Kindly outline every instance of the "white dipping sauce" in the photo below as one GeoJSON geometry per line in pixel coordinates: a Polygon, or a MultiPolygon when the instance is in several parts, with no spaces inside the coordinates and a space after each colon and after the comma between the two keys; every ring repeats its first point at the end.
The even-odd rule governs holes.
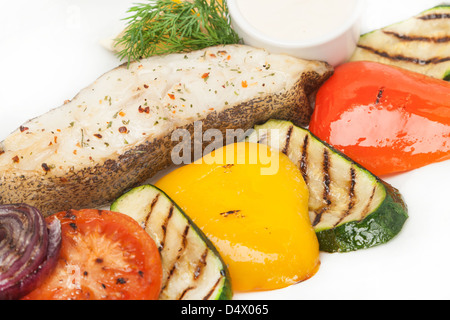
{"type": "Polygon", "coordinates": [[[347,22],[352,16],[357,0],[238,0],[237,5],[245,19],[255,28],[268,37],[285,42],[296,42],[313,40],[322,37],[335,30],[347,22]]]}

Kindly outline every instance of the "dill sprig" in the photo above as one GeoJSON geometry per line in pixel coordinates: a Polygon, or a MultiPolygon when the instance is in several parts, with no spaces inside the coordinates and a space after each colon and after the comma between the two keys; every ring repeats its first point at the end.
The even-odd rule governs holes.
{"type": "Polygon", "coordinates": [[[192,0],[188,1],[172,0],[154,0],[147,3],[136,4],[127,11],[132,15],[124,19],[128,20],[126,29],[114,44],[122,49],[118,53],[120,60],[127,59],[128,63],[151,56],[179,52],[187,52],[221,44],[235,44],[240,42],[239,36],[231,27],[226,1],[216,0],[192,0]]]}

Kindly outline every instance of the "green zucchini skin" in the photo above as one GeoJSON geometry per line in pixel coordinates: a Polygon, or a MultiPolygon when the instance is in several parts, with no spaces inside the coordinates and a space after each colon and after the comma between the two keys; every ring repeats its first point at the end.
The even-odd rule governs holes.
{"type": "Polygon", "coordinates": [[[399,234],[408,218],[407,207],[397,189],[384,182],[380,181],[386,189],[386,197],[377,209],[363,220],[348,223],[333,229],[324,230],[316,232],[319,242],[321,251],[332,253],[335,252],[350,252],[373,247],[386,243],[399,234]]]}
{"type": "MultiPolygon", "coordinates": [[[[302,154],[305,150],[300,150],[298,141],[292,141],[307,136],[310,145],[321,146],[313,150],[327,150],[328,155],[334,155],[334,162],[338,161],[344,165],[339,168],[353,168],[358,174],[359,180],[368,185],[363,188],[376,191],[376,205],[372,205],[370,211],[361,218],[330,226],[324,225],[314,225],[314,221],[318,210],[312,203],[317,202],[317,192],[312,192],[315,187],[309,172],[316,172],[322,170],[324,164],[316,159],[308,164],[307,169],[299,165],[300,169],[309,171],[303,173],[310,191],[310,218],[318,238],[321,251],[331,253],[341,253],[367,249],[387,243],[399,234],[408,218],[408,208],[402,196],[398,190],[373,174],[354,161],[314,135],[307,129],[297,127],[288,121],[270,120],[266,123],[255,127],[255,132],[247,138],[247,140],[272,145],[272,141],[266,132],[276,128],[278,133],[274,134],[278,149],[289,156],[294,163],[299,163],[295,155],[302,154]],[[285,138],[289,146],[282,144],[285,138]],[[263,135],[267,136],[261,139],[263,135]]],[[[342,186],[342,190],[348,190],[349,181],[335,181],[337,188],[342,186]]],[[[369,199],[364,199],[363,208],[374,200],[373,196],[369,199]]],[[[318,181],[318,185],[322,185],[324,181],[318,181]]],[[[342,210],[335,215],[343,215],[342,210]]]]}
{"type": "Polygon", "coordinates": [[[311,136],[318,140],[335,153],[340,155],[344,159],[351,162],[361,170],[374,177],[379,185],[385,189],[385,197],[380,206],[363,220],[350,222],[332,229],[317,231],[316,234],[319,240],[320,250],[328,253],[339,252],[350,252],[377,246],[388,242],[400,233],[409,216],[407,206],[399,190],[379,178],[344,154],[337,150],[326,142],[322,141],[312,133],[308,131],[311,136]]]}
{"type": "Polygon", "coordinates": [[[445,4],[441,4],[441,5],[436,6],[430,9],[424,11],[423,13],[428,13],[432,11],[433,11],[440,9],[444,9],[442,10],[449,9],[450,9],[450,3],[449,5],[445,4]]]}
{"type": "Polygon", "coordinates": [[[444,4],[427,10],[411,18],[371,32],[361,35],[356,49],[350,61],[373,61],[406,69],[426,75],[435,78],[450,81],[450,18],[450,5],[444,4]]]}
{"type": "MultiPolygon", "coordinates": [[[[179,219],[185,221],[191,230],[198,237],[198,241],[202,242],[207,249],[214,255],[218,270],[217,274],[220,278],[219,287],[215,289],[215,294],[208,297],[206,300],[232,300],[233,294],[231,279],[229,271],[225,263],[217,250],[213,244],[193,221],[164,191],[153,185],[147,184],[132,189],[114,201],[111,205],[110,210],[129,215],[137,220],[140,224],[142,219],[136,219],[135,214],[130,208],[130,205],[133,206],[133,202],[141,202],[145,200],[145,196],[140,196],[148,191],[157,193],[159,198],[165,199],[173,205],[172,217],[178,215],[179,219]]],[[[146,227],[147,232],[152,236],[154,229],[158,229],[163,226],[157,225],[159,226],[150,226],[151,231],[146,227]]],[[[168,300],[175,300],[178,299],[170,295],[169,295],[159,299],[168,300]]],[[[163,265],[165,265],[165,257],[164,252],[160,249],[163,265]]],[[[211,283],[212,287],[216,285],[216,279],[211,279],[215,283],[211,283]]],[[[190,261],[190,264],[195,265],[196,261],[190,261]]],[[[167,233],[169,232],[169,227],[166,223],[167,233]]],[[[157,244],[161,242],[155,236],[157,244]]],[[[167,284],[166,282],[163,286],[163,291],[167,284]]],[[[181,282],[180,286],[184,286],[185,284],[181,282]]],[[[189,290],[196,290],[195,288],[189,290]]],[[[147,221],[148,217],[145,218],[147,221]]]]}
{"type": "Polygon", "coordinates": [[[448,81],[450,81],[450,70],[448,70],[444,75],[444,76],[443,80],[448,81]]]}

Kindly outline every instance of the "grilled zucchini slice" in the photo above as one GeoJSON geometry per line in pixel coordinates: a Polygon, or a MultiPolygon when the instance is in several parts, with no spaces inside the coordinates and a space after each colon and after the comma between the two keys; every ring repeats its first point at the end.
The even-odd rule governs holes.
{"type": "Polygon", "coordinates": [[[287,121],[271,120],[264,124],[255,127],[255,131],[246,139],[252,142],[263,143],[279,149],[289,157],[294,163],[298,164],[310,192],[309,209],[310,219],[318,237],[321,251],[330,252],[346,252],[373,247],[387,242],[399,233],[408,217],[406,204],[397,190],[327,144],[321,141],[307,130],[296,126],[287,121]]]}
{"type": "Polygon", "coordinates": [[[140,223],[155,241],[160,251],[163,269],[163,282],[160,300],[232,300],[232,291],[229,273],[227,268],[214,246],[191,220],[163,191],[152,185],[143,185],[129,191],[115,201],[111,206],[111,210],[125,214],[130,216],[140,223]]]}
{"type": "Polygon", "coordinates": [[[440,5],[409,19],[393,25],[362,35],[360,39],[351,61],[372,61],[395,66],[403,68],[439,79],[450,80],[450,5],[440,5]]]}

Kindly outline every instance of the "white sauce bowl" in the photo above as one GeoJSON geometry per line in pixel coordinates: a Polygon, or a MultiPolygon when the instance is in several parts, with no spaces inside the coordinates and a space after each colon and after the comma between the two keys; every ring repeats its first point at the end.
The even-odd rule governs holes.
{"type": "MultiPolygon", "coordinates": [[[[360,30],[361,18],[364,8],[365,0],[357,0],[350,18],[341,26],[316,39],[300,42],[287,42],[275,39],[268,36],[254,27],[249,23],[241,12],[238,6],[237,0],[227,0],[230,15],[233,28],[243,40],[245,44],[255,47],[264,48],[273,53],[280,53],[289,55],[308,60],[314,60],[327,61],[331,66],[336,66],[345,62],[350,58],[354,51],[360,36],[360,30]]],[[[274,6],[277,2],[274,0],[274,6]]]]}

